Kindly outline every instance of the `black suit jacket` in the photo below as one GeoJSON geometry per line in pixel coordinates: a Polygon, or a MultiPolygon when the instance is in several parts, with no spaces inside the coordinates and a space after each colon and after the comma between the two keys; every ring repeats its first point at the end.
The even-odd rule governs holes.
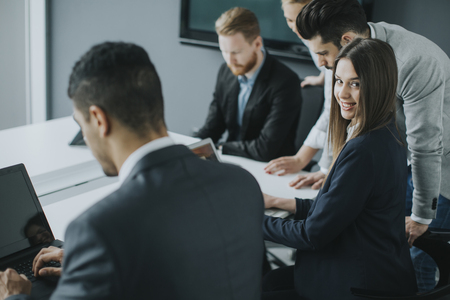
{"type": "Polygon", "coordinates": [[[171,299],[240,300],[260,299],[263,253],[262,222],[264,205],[262,195],[256,180],[247,172],[236,166],[201,160],[184,146],[175,145],[152,152],[139,161],[121,187],[89,209],[69,225],[66,234],[63,274],[51,299],[171,299]]]}
{"type": "Polygon", "coordinates": [[[240,87],[237,77],[230,70],[226,64],[222,65],[219,71],[213,100],[211,104],[205,125],[198,131],[197,136],[201,138],[210,137],[216,144],[225,131],[229,133],[227,141],[223,145],[223,153],[246,157],[261,161],[267,161],[285,155],[294,155],[296,151],[294,144],[295,134],[302,102],[300,88],[300,81],[297,75],[290,69],[271,56],[266,52],[265,61],[255,82],[244,112],[241,129],[237,124],[238,108],[238,98],[240,87]],[[240,135],[241,141],[236,140],[240,135]]]}
{"type": "Polygon", "coordinates": [[[417,290],[414,272],[405,235],[405,203],[407,170],[405,148],[401,146],[391,133],[397,131],[391,122],[389,130],[385,127],[350,140],[344,147],[332,168],[323,187],[314,201],[297,199],[297,220],[285,220],[265,216],[264,227],[264,238],[298,249],[295,267],[295,284],[298,294],[305,299],[323,300],[336,299],[360,299],[351,295],[350,287],[402,294],[412,294],[417,290]]]}

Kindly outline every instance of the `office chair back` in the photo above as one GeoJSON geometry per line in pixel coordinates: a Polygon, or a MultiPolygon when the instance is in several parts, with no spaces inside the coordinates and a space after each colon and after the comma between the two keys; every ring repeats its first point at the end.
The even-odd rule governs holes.
{"type": "Polygon", "coordinates": [[[302,97],[302,105],[301,112],[297,129],[296,134],[295,142],[295,146],[297,150],[302,146],[304,141],[309,133],[311,129],[314,125],[322,112],[324,99],[324,90],[322,86],[307,86],[301,89],[302,97]]]}
{"type": "Polygon", "coordinates": [[[439,280],[435,288],[435,289],[443,287],[450,284],[450,231],[446,230],[431,229],[425,233],[422,237],[417,239],[413,245],[422,250],[431,256],[438,266],[439,272],[439,280]]]}
{"type": "Polygon", "coordinates": [[[433,290],[424,293],[411,296],[403,296],[399,297],[389,296],[384,296],[377,292],[352,288],[351,290],[353,295],[371,299],[398,300],[411,300],[415,299],[430,300],[450,300],[450,231],[446,230],[431,229],[414,241],[414,246],[426,252],[436,263],[438,267],[440,276],[439,281],[433,290]]]}

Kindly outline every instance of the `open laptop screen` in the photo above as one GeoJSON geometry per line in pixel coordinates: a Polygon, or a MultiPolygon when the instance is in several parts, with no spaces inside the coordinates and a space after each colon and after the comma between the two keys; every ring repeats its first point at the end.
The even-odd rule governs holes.
{"type": "Polygon", "coordinates": [[[36,245],[44,244],[52,242],[54,238],[46,220],[41,207],[24,166],[22,165],[17,165],[0,170],[0,258],[1,258],[36,245]]]}

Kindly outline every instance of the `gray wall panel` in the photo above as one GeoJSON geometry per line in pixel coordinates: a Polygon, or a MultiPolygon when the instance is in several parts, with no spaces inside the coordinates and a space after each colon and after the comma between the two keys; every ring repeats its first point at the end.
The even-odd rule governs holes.
{"type": "MultiPolygon", "coordinates": [[[[193,127],[201,127],[205,120],[209,104],[211,100],[218,70],[223,61],[222,54],[217,50],[179,44],[178,40],[180,5],[180,0],[94,0],[51,0],[50,4],[51,68],[51,117],[56,118],[72,114],[71,104],[66,94],[69,74],[75,61],[93,45],[108,40],[116,41],[118,40],[136,43],[144,47],[155,65],[161,78],[166,107],[166,118],[169,129],[175,132],[190,134],[193,127]]],[[[318,73],[313,64],[282,60],[302,77],[318,73]]]]}
{"type": "Polygon", "coordinates": [[[450,28],[450,0],[431,0],[427,1],[419,0],[374,0],[373,13],[373,18],[374,22],[385,21],[385,22],[399,25],[413,32],[417,33],[426,37],[435,43],[445,51],[448,56],[450,56],[450,36],[449,32],[450,28]]]}
{"type": "Polygon", "coordinates": [[[25,2],[14,0],[0,0],[0,130],[26,124],[26,102],[25,57],[25,2]]]}

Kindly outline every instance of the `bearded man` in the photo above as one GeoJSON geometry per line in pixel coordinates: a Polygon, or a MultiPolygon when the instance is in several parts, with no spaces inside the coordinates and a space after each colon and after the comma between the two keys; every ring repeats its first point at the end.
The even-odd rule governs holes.
{"type": "Polygon", "coordinates": [[[295,154],[296,150],[294,145],[295,133],[302,104],[299,78],[293,71],[271,56],[264,48],[258,21],[254,13],[245,8],[235,7],[225,12],[216,20],[215,27],[218,35],[219,45],[225,62],[221,67],[218,74],[213,100],[211,104],[205,125],[196,133],[196,137],[205,138],[210,137],[217,144],[224,132],[228,130],[228,136],[225,142],[217,146],[222,149],[222,153],[246,157],[260,161],[267,161],[282,156],[295,154]]]}

